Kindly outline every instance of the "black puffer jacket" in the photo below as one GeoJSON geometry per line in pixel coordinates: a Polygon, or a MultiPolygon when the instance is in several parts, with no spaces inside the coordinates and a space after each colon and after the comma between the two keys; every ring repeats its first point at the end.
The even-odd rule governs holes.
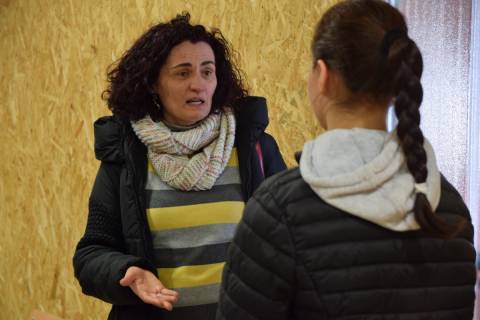
{"type": "MultiPolygon", "coordinates": [[[[94,296],[114,305],[108,319],[148,319],[155,307],[143,303],[129,288],[121,287],[119,281],[130,266],[138,266],[156,273],[153,261],[152,241],[146,218],[145,203],[145,186],[147,170],[146,148],[137,138],[128,121],[112,117],[103,117],[95,122],[95,155],[101,162],[89,201],[89,214],[85,233],[77,246],[73,260],[75,274],[85,294],[94,296]]],[[[263,131],[268,124],[268,117],[265,98],[250,97],[243,100],[237,115],[237,129],[235,142],[239,159],[239,167],[244,198],[248,199],[264,178],[255,146],[258,141],[262,149],[265,177],[286,169],[275,140],[263,131]]]]}
{"type": "Polygon", "coordinates": [[[442,176],[441,189],[441,200],[436,212],[448,220],[461,216],[469,221],[463,232],[454,240],[443,240],[425,236],[421,231],[409,232],[394,232],[341,211],[323,202],[303,180],[298,169],[291,169],[268,179],[249,200],[242,220],[229,251],[227,264],[225,268],[217,319],[280,319],[409,320],[419,319],[428,320],[471,320],[473,315],[475,272],[475,251],[472,244],[473,231],[468,210],[456,190],[442,176]]]}

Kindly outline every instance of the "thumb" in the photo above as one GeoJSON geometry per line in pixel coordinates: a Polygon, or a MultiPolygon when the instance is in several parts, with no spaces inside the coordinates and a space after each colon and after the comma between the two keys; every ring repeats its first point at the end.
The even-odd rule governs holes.
{"type": "Polygon", "coordinates": [[[136,280],[138,275],[135,269],[134,268],[136,267],[129,267],[126,272],[123,278],[119,280],[120,285],[125,287],[129,286],[136,280]]]}

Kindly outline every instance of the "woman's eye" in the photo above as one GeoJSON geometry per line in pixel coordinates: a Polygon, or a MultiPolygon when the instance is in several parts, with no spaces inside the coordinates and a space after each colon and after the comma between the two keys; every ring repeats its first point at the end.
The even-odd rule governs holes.
{"type": "Polygon", "coordinates": [[[204,70],[204,75],[209,76],[211,76],[213,74],[213,70],[204,70]]]}
{"type": "Polygon", "coordinates": [[[183,77],[187,77],[188,75],[188,71],[181,71],[177,73],[178,76],[183,77]]]}

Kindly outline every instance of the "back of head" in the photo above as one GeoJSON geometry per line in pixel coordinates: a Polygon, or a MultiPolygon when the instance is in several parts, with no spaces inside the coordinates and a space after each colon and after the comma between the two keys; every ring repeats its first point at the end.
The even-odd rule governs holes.
{"type": "MultiPolygon", "coordinates": [[[[426,153],[423,146],[424,137],[420,127],[420,115],[419,108],[422,102],[423,92],[420,80],[423,68],[422,56],[415,42],[409,38],[405,20],[399,11],[384,1],[378,0],[347,0],[332,7],[327,11],[317,25],[311,47],[314,62],[322,58],[328,68],[336,72],[342,79],[351,99],[359,98],[379,102],[393,102],[398,121],[397,134],[405,155],[407,166],[419,188],[426,180],[428,174],[426,153]]],[[[423,230],[433,235],[443,237],[452,237],[461,229],[462,223],[451,225],[446,223],[432,212],[432,209],[424,193],[418,191],[413,209],[417,221],[423,230]]]]}
{"type": "Polygon", "coordinates": [[[352,93],[365,94],[379,99],[393,96],[398,93],[392,80],[399,72],[400,65],[406,62],[416,78],[420,78],[422,71],[422,60],[421,55],[416,45],[407,35],[408,30],[404,19],[399,11],[384,1],[378,0],[353,0],[339,3],[328,10],[317,25],[312,45],[312,52],[314,60],[323,59],[328,67],[338,72],[343,78],[345,84],[352,93]],[[389,39],[385,39],[388,33],[389,39]]]}

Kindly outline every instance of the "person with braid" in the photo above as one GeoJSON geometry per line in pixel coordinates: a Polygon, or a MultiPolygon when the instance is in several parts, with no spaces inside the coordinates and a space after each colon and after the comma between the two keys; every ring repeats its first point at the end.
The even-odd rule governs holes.
{"type": "Polygon", "coordinates": [[[354,0],[339,2],[327,11],[317,25],[311,47],[313,63],[308,82],[308,94],[315,116],[326,132],[305,144],[298,167],[278,174],[264,182],[249,201],[230,247],[224,272],[217,319],[261,319],[424,320],[471,320],[473,316],[475,273],[475,250],[473,244],[473,229],[468,210],[459,194],[439,171],[431,144],[423,136],[420,124],[422,57],[417,45],[409,36],[404,18],[396,8],[381,0],[354,0]],[[391,132],[387,132],[386,121],[387,109],[393,103],[399,125],[391,132]]]}

